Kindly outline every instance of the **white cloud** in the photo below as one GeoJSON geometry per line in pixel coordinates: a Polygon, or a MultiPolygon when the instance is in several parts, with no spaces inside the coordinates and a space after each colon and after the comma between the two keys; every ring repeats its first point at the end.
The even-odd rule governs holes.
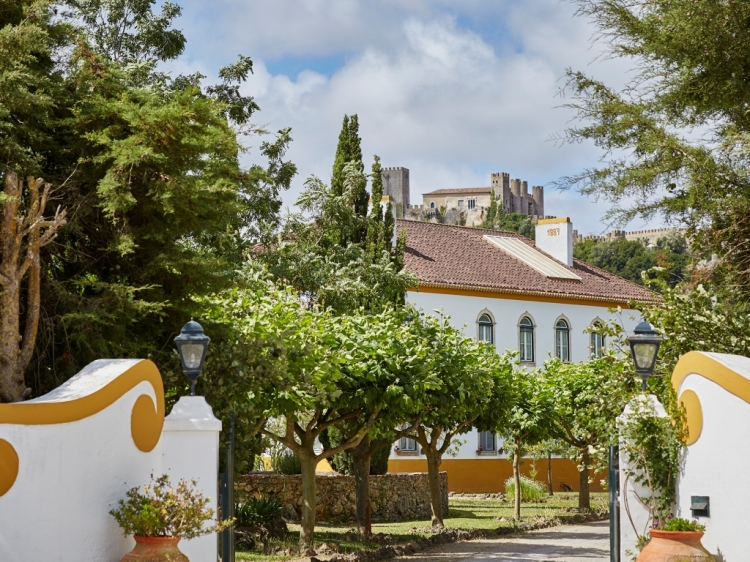
{"type": "MultiPolygon", "coordinates": [[[[289,154],[301,172],[286,200],[292,204],[309,174],[328,180],[343,114],[359,113],[366,165],[378,154],[386,166],[404,166],[411,169],[412,202],[421,202],[420,193],[443,187],[488,185],[491,171],[506,171],[533,184],[545,184],[595,164],[599,152],[591,145],[556,146],[549,138],[563,131],[572,114],[558,107],[563,101],[556,96],[566,67],[580,68],[612,80],[620,80],[627,66],[619,61],[589,65],[598,52],[590,47],[591,28],[581,18],[573,18],[574,6],[552,0],[483,3],[472,0],[415,1],[299,0],[254,1],[222,0],[211,3],[214,24],[201,35],[197,34],[196,4],[184,6],[189,49],[186,58],[190,65],[205,65],[208,58],[223,64],[240,52],[253,56],[257,70],[244,89],[255,96],[262,110],[256,119],[273,130],[291,125],[294,142],[289,154]],[[309,70],[292,77],[269,74],[267,62],[278,56],[305,55],[326,56],[346,51],[347,59],[330,77],[309,70]],[[499,38],[485,31],[495,27],[503,31],[499,38]]],[[[569,214],[580,231],[602,231],[598,219],[607,208],[572,193],[559,194],[547,187],[546,210],[548,214],[569,214]]]]}

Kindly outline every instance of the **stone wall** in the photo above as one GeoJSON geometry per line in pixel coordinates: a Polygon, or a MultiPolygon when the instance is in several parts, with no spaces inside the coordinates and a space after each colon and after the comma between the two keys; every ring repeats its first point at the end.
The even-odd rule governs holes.
{"type": "MultiPolygon", "coordinates": [[[[429,485],[426,473],[391,473],[369,478],[373,521],[390,521],[430,519],[431,515],[429,485]]],[[[283,504],[285,517],[298,520],[301,512],[301,475],[290,476],[264,473],[253,473],[239,478],[235,486],[237,502],[265,495],[278,498],[283,504]]],[[[355,517],[355,493],[354,478],[349,476],[317,474],[316,478],[317,490],[317,502],[316,519],[320,521],[352,521],[355,517]]],[[[448,494],[447,473],[441,472],[440,479],[445,517],[448,510],[448,494]]]]}

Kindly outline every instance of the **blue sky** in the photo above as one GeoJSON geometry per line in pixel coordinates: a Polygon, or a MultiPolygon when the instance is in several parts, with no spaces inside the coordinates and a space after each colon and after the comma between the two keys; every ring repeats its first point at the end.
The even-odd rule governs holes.
{"type": "MultiPolygon", "coordinates": [[[[188,38],[187,52],[171,67],[174,72],[199,71],[213,78],[220,66],[234,61],[239,53],[252,57],[256,71],[244,88],[261,106],[255,122],[273,131],[292,126],[294,142],[288,156],[298,165],[300,172],[284,201],[292,206],[306,178],[314,174],[328,181],[342,115],[359,114],[366,167],[377,153],[385,166],[405,166],[411,170],[412,201],[421,202],[421,193],[441,188],[489,185],[489,173],[505,171],[534,185],[545,185],[546,213],[570,217],[582,233],[599,233],[607,227],[599,221],[608,206],[571,192],[557,193],[550,184],[561,177],[597,165],[599,150],[587,144],[560,146],[550,139],[563,131],[573,117],[558,94],[566,68],[581,69],[610,83],[621,83],[629,68],[627,61],[600,60],[600,46],[590,40],[594,30],[586,20],[574,16],[576,5],[566,0],[272,0],[179,0],[184,12],[177,24],[188,38]]],[[[261,140],[250,138],[245,163],[258,162],[257,148],[261,140]]],[[[631,229],[645,228],[644,222],[633,222],[631,229]]]]}

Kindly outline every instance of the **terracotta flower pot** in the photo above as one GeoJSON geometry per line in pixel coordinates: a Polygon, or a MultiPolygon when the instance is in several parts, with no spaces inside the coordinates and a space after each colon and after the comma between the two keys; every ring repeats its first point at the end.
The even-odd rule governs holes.
{"type": "Polygon", "coordinates": [[[701,539],[704,534],[702,531],[690,532],[651,530],[651,539],[647,546],[640,552],[636,562],[714,562],[714,557],[701,545],[701,539]]]}
{"type": "Polygon", "coordinates": [[[179,537],[149,537],[135,536],[136,544],[135,548],[123,558],[121,562],[189,562],[189,560],[178,548],[179,537]]]}

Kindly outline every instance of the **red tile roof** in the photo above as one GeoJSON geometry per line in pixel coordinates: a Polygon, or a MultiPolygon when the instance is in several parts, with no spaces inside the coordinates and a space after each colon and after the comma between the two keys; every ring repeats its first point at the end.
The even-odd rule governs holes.
{"type": "Polygon", "coordinates": [[[441,189],[426,193],[422,194],[424,198],[424,196],[441,196],[453,194],[462,195],[487,194],[491,192],[491,187],[471,187],[468,188],[441,189]]]}
{"type": "Polygon", "coordinates": [[[471,291],[559,298],[626,305],[631,301],[654,301],[659,297],[642,286],[575,259],[571,269],[581,280],[550,278],[483,239],[484,235],[505,236],[516,238],[535,248],[534,242],[516,233],[405,220],[397,220],[397,230],[406,232],[405,267],[418,278],[420,288],[471,291]]]}

